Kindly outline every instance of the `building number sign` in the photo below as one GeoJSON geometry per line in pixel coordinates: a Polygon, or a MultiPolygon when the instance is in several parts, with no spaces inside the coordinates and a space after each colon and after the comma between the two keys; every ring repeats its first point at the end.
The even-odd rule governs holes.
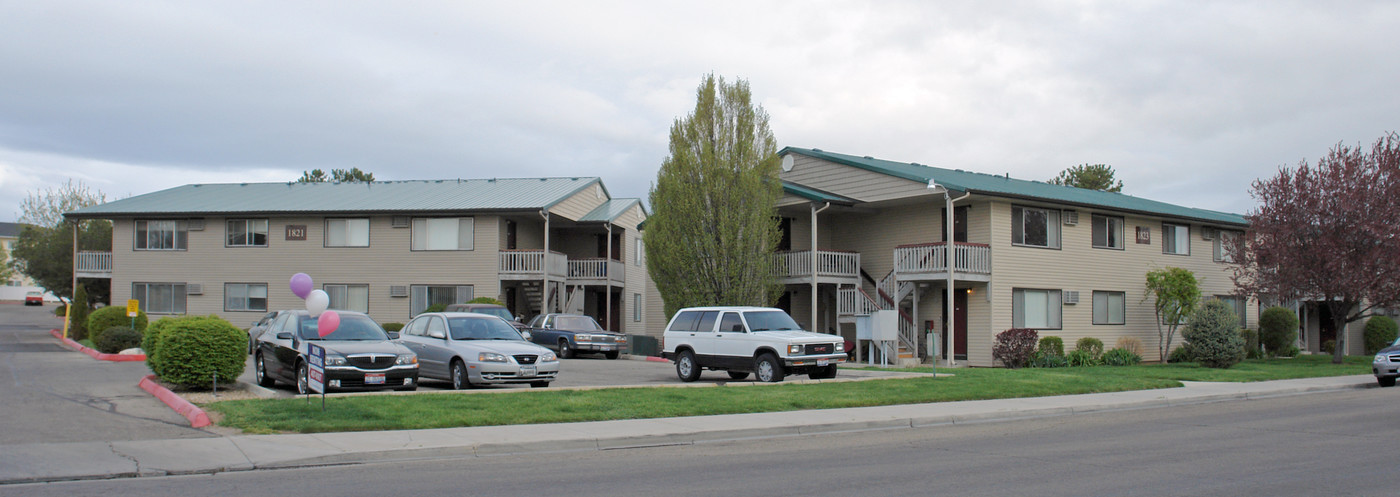
{"type": "Polygon", "coordinates": [[[307,232],[307,225],[285,225],[285,240],[292,241],[302,241],[306,240],[307,232]]]}
{"type": "Polygon", "coordinates": [[[1150,244],[1151,242],[1150,227],[1137,226],[1136,229],[1136,244],[1150,244]]]}

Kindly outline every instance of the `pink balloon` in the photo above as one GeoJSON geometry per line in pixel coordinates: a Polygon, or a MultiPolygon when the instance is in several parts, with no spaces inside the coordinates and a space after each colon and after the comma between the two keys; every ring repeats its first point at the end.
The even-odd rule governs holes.
{"type": "Polygon", "coordinates": [[[340,323],[340,316],[334,311],[327,310],[323,312],[317,319],[318,335],[322,338],[334,332],[338,327],[340,323]]]}
{"type": "Polygon", "coordinates": [[[296,273],[291,278],[289,284],[291,291],[300,298],[306,298],[313,288],[313,282],[310,276],[304,273],[296,273]]]}

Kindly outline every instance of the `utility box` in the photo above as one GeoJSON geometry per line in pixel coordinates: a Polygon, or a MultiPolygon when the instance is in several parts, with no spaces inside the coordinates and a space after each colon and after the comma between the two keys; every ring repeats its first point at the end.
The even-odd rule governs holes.
{"type": "Polygon", "coordinates": [[[871,339],[879,341],[893,341],[898,340],[899,334],[899,318],[898,311],[894,310],[878,310],[871,315],[872,319],[871,328],[871,339]]]}
{"type": "Polygon", "coordinates": [[[857,316],[855,319],[857,340],[872,340],[872,333],[874,317],[873,315],[867,315],[865,316],[857,316]]]}

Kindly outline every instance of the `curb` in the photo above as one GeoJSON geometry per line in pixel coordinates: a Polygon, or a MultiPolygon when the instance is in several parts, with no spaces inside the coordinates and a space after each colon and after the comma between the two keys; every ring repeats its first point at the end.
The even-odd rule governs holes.
{"type": "Polygon", "coordinates": [[[650,356],[646,356],[645,359],[646,361],[655,362],[663,362],[667,363],[671,362],[671,361],[661,357],[650,356]]]}
{"type": "Polygon", "coordinates": [[[152,374],[144,377],[138,385],[143,390],[151,394],[163,402],[169,407],[186,418],[193,428],[202,428],[212,424],[208,416],[204,411],[168,389],[155,382],[156,376],[152,374]]]}
{"type": "Polygon", "coordinates": [[[51,329],[51,333],[54,337],[59,339],[69,346],[98,360],[117,362],[144,362],[147,356],[143,354],[109,354],[100,352],[84,346],[76,341],[62,336],[62,332],[57,329],[51,329]]]}

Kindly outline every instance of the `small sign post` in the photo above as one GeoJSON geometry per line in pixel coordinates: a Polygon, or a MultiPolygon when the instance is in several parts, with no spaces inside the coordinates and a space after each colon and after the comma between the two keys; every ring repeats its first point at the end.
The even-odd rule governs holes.
{"type": "Polygon", "coordinates": [[[324,373],[325,352],[324,348],[316,344],[308,344],[308,376],[307,381],[309,390],[321,394],[322,406],[323,411],[325,410],[324,373]]]}
{"type": "Polygon", "coordinates": [[[139,313],[139,301],[135,299],[128,299],[126,307],[126,312],[129,318],[131,318],[131,327],[135,330],[135,319],[139,313]]]}

